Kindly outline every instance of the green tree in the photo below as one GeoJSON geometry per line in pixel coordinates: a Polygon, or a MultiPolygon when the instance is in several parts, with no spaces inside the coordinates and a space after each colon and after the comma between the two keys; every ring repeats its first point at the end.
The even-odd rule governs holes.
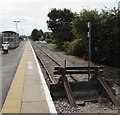
{"type": "Polygon", "coordinates": [[[81,12],[79,16],[78,16],[73,20],[73,24],[72,29],[74,35],[76,39],[80,39],[81,44],[79,44],[79,47],[83,48],[79,50],[78,49],[79,55],[81,52],[81,56],[89,57],[87,56],[88,54],[88,46],[87,31],[88,33],[87,23],[90,22],[92,23],[92,47],[91,45],[92,49],[92,54],[96,54],[93,52],[95,52],[94,48],[95,49],[98,36],[98,34],[96,34],[97,32],[98,25],[100,20],[99,17],[98,12],[99,11],[95,10],[88,11],[84,9],[83,12],[81,12]]]}
{"type": "Polygon", "coordinates": [[[70,11],[72,10],[66,9],[66,8],[62,10],[60,9],[56,10],[58,9],[55,8],[51,10],[52,11],[48,13],[49,20],[47,22],[48,27],[51,31],[52,29],[54,40],[55,38],[56,43],[59,48],[63,48],[63,45],[65,41],[71,41],[73,39],[73,35],[71,31],[72,27],[71,28],[72,23],[72,19],[73,20],[75,16],[73,15],[75,14],[70,11]]]}
{"type": "Polygon", "coordinates": [[[31,39],[34,41],[38,41],[39,34],[37,33],[40,32],[36,29],[33,29],[32,33],[31,34],[31,39]]]}
{"type": "Polygon", "coordinates": [[[120,33],[119,30],[118,24],[119,24],[118,22],[120,19],[118,16],[118,12],[120,12],[116,9],[114,8],[110,10],[111,11],[105,10],[103,9],[101,13],[99,14],[100,20],[98,27],[97,32],[96,34],[98,35],[96,45],[97,53],[96,51],[97,57],[98,57],[96,61],[101,63],[101,62],[106,64],[111,65],[118,66],[118,64],[120,56],[118,52],[120,51],[120,42],[118,34],[120,33]],[[117,65],[116,64],[117,62],[117,65]]]}
{"type": "Polygon", "coordinates": [[[38,38],[41,38],[41,34],[42,35],[40,30],[39,32],[38,30],[38,38]]]}
{"type": "MultiPolygon", "coordinates": [[[[81,55],[83,56],[86,54],[88,54],[88,47],[85,46],[88,46],[87,33],[88,29],[87,28],[87,23],[89,20],[92,24],[92,38],[91,40],[92,60],[98,63],[102,63],[110,65],[117,67],[120,67],[119,58],[120,60],[120,41],[119,37],[120,31],[120,25],[119,27],[120,21],[120,10],[114,8],[110,10],[104,9],[103,8],[101,13],[97,13],[99,12],[95,10],[87,11],[89,10],[84,10],[84,11],[80,13],[80,15],[73,20],[73,24],[72,29],[74,36],[75,34],[76,39],[80,39],[80,40],[82,47],[78,46],[76,46],[80,48],[81,49],[79,51],[84,54],[81,55]],[[83,52],[82,49],[85,49],[83,52]]],[[[74,51],[73,53],[75,54],[74,51]]]]}

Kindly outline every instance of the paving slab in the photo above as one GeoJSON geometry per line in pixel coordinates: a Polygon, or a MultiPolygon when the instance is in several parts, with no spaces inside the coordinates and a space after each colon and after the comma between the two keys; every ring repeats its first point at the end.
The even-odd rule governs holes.
{"type": "Polygon", "coordinates": [[[40,102],[42,101],[38,102],[32,102],[28,103],[30,102],[26,103],[23,103],[22,106],[21,113],[50,113],[48,106],[46,106],[47,104],[47,102],[45,101],[40,102]]]}
{"type": "Polygon", "coordinates": [[[46,100],[46,98],[43,90],[40,86],[36,85],[26,85],[25,87],[24,85],[23,99],[23,103],[30,101],[29,102],[37,101],[41,101],[46,100]]]}
{"type": "Polygon", "coordinates": [[[27,40],[25,49],[19,65],[13,81],[8,94],[4,105],[1,113],[57,113],[53,104],[52,99],[49,93],[49,91],[45,82],[44,77],[41,70],[34,52],[29,41],[28,42],[27,40]]]}

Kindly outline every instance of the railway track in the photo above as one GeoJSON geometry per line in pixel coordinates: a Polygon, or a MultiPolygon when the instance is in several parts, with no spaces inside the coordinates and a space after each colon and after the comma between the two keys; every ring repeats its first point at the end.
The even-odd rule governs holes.
{"type": "Polygon", "coordinates": [[[111,83],[114,84],[118,85],[119,88],[120,84],[120,80],[119,79],[115,80],[117,79],[109,79],[111,78],[104,76],[106,75],[102,75],[103,79],[104,78],[111,83]]]}
{"type": "MultiPolygon", "coordinates": [[[[50,71],[56,66],[62,67],[62,65],[60,64],[54,59],[49,55],[42,49],[36,44],[33,42],[32,43],[33,47],[38,58],[38,59],[44,68],[45,69],[47,76],[48,74],[49,80],[52,84],[58,83],[57,82],[59,82],[59,78],[56,82],[55,80],[55,78],[50,76],[53,76],[53,71],[50,71]],[[49,59],[49,64],[47,63],[48,61],[49,59]],[[42,57],[44,54],[44,58],[42,57]],[[53,63],[54,61],[54,65],[53,63]],[[47,69],[48,68],[50,69],[47,69]]],[[[72,106],[76,106],[74,97],[72,93],[72,91],[68,82],[67,78],[64,77],[63,80],[63,82],[67,95],[68,98],[70,103],[72,106]]]]}
{"type": "Polygon", "coordinates": [[[49,55],[36,44],[37,43],[32,42],[32,45],[38,59],[41,64],[42,68],[44,72],[47,77],[46,76],[47,80],[48,82],[49,80],[49,82],[54,84],[55,83],[57,82],[53,76],[53,71],[50,70],[53,70],[54,66],[62,66],[49,55]],[[48,61],[49,59],[49,63],[53,63],[52,64],[48,64],[48,61]]]}
{"type": "MultiPolygon", "coordinates": [[[[46,75],[49,77],[45,79],[49,80],[47,79],[49,79],[50,84],[53,84],[54,86],[51,86],[54,87],[55,85],[56,88],[55,89],[54,91],[54,88],[51,90],[53,91],[52,95],[56,95],[55,91],[57,89],[57,90],[61,89],[60,88],[58,85],[59,88],[58,89],[57,88],[56,84],[57,84],[61,75],[65,77],[62,77],[63,82],[64,86],[68,99],[72,106],[76,106],[75,102],[75,98],[74,98],[72,90],[73,92],[74,90],[74,94],[75,96],[76,90],[75,92],[73,87],[71,90],[71,86],[74,87],[76,86],[72,85],[69,85],[69,81],[68,83],[66,76],[65,78],[66,74],[66,63],[62,64],[57,61],[59,60],[56,60],[51,56],[44,51],[39,45],[33,42],[32,41],[32,45],[34,49],[38,59],[43,67],[46,75]],[[65,74],[64,75],[62,74],[59,75],[59,78],[57,74],[57,78],[54,74],[54,70],[55,72],[54,68],[56,67],[61,68],[65,68],[65,74]]],[[[102,84],[103,89],[105,89],[107,93],[115,105],[116,103],[117,105],[117,101],[114,96],[110,90],[110,88],[108,91],[108,86],[105,86],[108,84],[105,84],[105,83],[101,77],[99,79],[99,76],[97,80],[100,82],[101,86],[102,84]]],[[[72,76],[72,74],[71,74],[68,76],[72,78],[70,79],[74,79],[72,80],[75,81],[79,82],[81,80],[77,77],[72,76]]],[[[98,98],[99,97],[98,93],[100,92],[96,92],[94,88],[92,87],[90,89],[92,93],[93,91],[95,95],[94,96],[98,98]]],[[[83,95],[82,99],[83,97],[84,99],[84,95],[88,95],[85,93],[87,90],[87,86],[86,88],[86,89],[83,88],[85,91],[81,93],[80,93],[76,96],[78,96],[77,98],[77,100],[79,96],[82,95],[83,95]]],[[[82,85],[78,85],[78,89],[81,88],[82,88],[82,85]]],[[[73,70],[69,72],[74,72],[73,70]]],[[[85,85],[85,81],[84,83],[81,83],[85,85]]],[[[87,98],[89,97],[91,98],[89,95],[87,98]]],[[[91,86],[92,86],[93,83],[91,82],[92,83],[91,86]]],[[[63,74],[64,72],[64,71],[62,72],[63,74]]],[[[86,83],[88,84],[90,83],[86,83]]],[[[61,93],[63,93],[62,91],[61,93]]],[[[60,94],[59,92],[58,94],[60,94]]],[[[83,71],[82,72],[83,74],[83,71]]],[[[90,85],[88,86],[89,87],[90,85]]],[[[78,93],[78,90],[77,92],[78,93]]]]}
{"type": "MultiPolygon", "coordinates": [[[[39,61],[42,65],[46,72],[47,76],[49,76],[50,82],[53,83],[57,83],[60,76],[57,75],[56,77],[53,72],[54,71],[54,67],[61,67],[65,66],[64,61],[65,61],[64,59],[62,64],[56,60],[50,55],[45,52],[39,45],[33,42],[32,41],[32,45],[34,49],[34,50],[39,61]],[[49,63],[52,63],[50,64],[48,64],[48,61],[49,59],[49,63]]],[[[68,77],[72,79],[72,81],[76,81],[79,82],[79,79],[76,77],[71,75],[68,77]]]]}

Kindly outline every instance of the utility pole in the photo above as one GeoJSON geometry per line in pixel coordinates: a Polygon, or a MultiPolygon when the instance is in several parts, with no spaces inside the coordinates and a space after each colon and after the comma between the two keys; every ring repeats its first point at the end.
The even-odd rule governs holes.
{"type": "Polygon", "coordinates": [[[89,58],[88,63],[89,71],[88,76],[88,80],[90,80],[90,69],[91,63],[90,65],[91,57],[91,22],[88,22],[88,26],[89,32],[88,30],[87,36],[89,39],[89,58]]]}
{"type": "Polygon", "coordinates": [[[18,32],[17,23],[21,22],[19,21],[12,21],[16,23],[16,34],[18,32]]]}
{"type": "Polygon", "coordinates": [[[120,11],[120,0],[118,3],[118,8],[120,11]]]}

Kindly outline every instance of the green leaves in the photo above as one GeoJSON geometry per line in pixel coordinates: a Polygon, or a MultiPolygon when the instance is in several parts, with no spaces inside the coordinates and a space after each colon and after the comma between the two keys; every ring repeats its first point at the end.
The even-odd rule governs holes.
{"type": "Polygon", "coordinates": [[[92,57],[92,61],[94,61],[98,63],[102,63],[118,67],[120,67],[119,58],[120,60],[120,37],[119,39],[120,31],[120,10],[114,8],[108,11],[106,6],[100,13],[95,9],[96,10],[86,10],[84,9],[80,14],[74,13],[67,9],[62,9],[64,10],[54,8],[48,14],[49,20],[47,21],[48,27],[49,29],[53,31],[53,36],[58,47],[62,48],[63,49],[69,54],[75,55],[83,57],[83,56],[87,57],[88,53],[88,44],[87,33],[88,29],[87,27],[87,23],[90,22],[92,23],[91,34],[92,34],[91,41],[92,57]],[[116,61],[111,61],[114,60],[116,61]]]}
{"type": "Polygon", "coordinates": [[[62,47],[64,42],[66,41],[70,41],[74,38],[73,37],[71,30],[71,25],[73,18],[74,20],[74,15],[70,10],[65,8],[66,9],[61,10],[61,9],[56,10],[58,9],[55,8],[51,10],[52,11],[48,13],[49,20],[47,21],[48,27],[49,29],[53,31],[53,35],[55,40],[56,40],[56,43],[59,48],[64,48],[62,47]]]}
{"type": "Polygon", "coordinates": [[[31,39],[34,41],[38,41],[38,30],[36,29],[34,29],[31,34],[31,39]]]}
{"type": "MultiPolygon", "coordinates": [[[[110,10],[103,10],[103,8],[101,13],[98,13],[98,11],[94,10],[89,11],[85,10],[82,12],[81,12],[79,16],[73,20],[73,22],[72,31],[76,39],[81,39],[81,38],[87,41],[87,23],[89,20],[92,24],[92,43],[91,41],[92,49],[92,60],[98,63],[104,63],[110,65],[112,65],[117,67],[119,66],[120,68],[120,63],[119,65],[118,61],[120,57],[120,53],[117,52],[120,52],[120,40],[118,37],[118,36],[120,33],[120,28],[118,25],[120,21],[120,11],[114,8],[110,10]],[[115,58],[115,61],[110,61],[113,60],[114,60],[115,58]]],[[[86,52],[88,49],[88,47],[83,47],[86,48],[86,52]]],[[[88,46],[87,42],[86,41],[86,46],[88,46]]],[[[85,52],[86,53],[85,51],[83,54],[83,56],[85,52]]],[[[81,50],[80,48],[79,50],[81,50]]]]}
{"type": "Polygon", "coordinates": [[[40,37],[44,35],[44,34],[42,30],[33,29],[33,30],[31,34],[31,39],[34,41],[38,41],[40,39],[38,38],[42,38],[40,37]]]}

